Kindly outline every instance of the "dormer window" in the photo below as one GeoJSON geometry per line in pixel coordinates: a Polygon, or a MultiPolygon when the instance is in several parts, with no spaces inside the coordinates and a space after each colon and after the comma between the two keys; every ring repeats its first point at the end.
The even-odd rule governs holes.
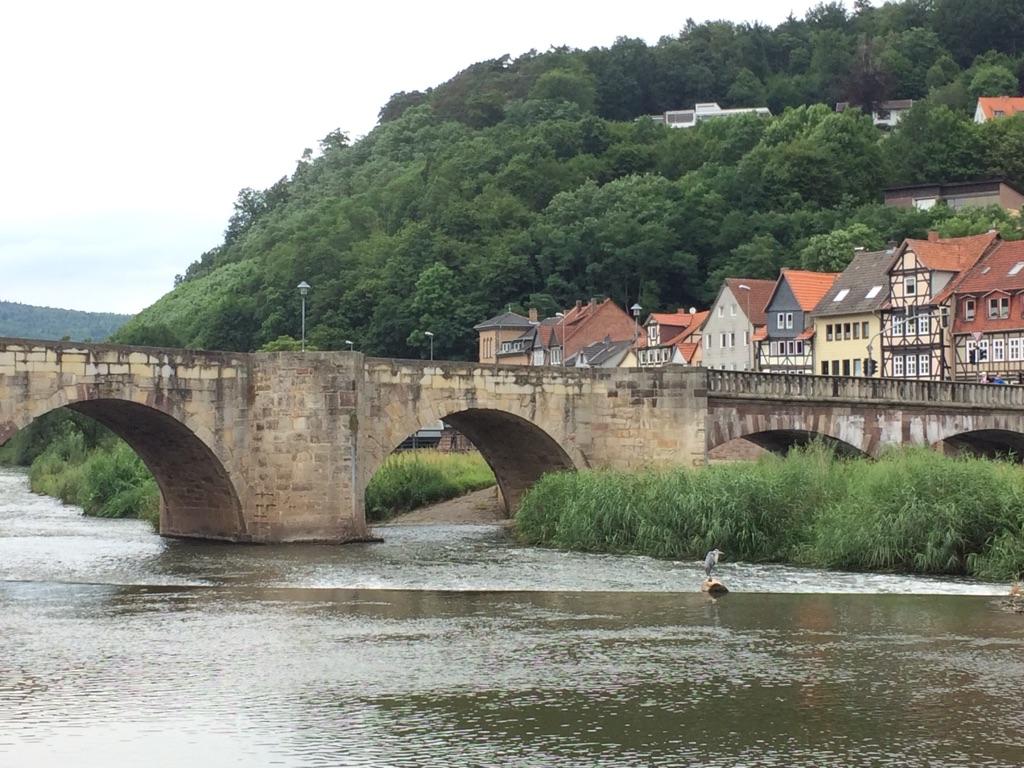
{"type": "Polygon", "coordinates": [[[989,319],[1006,319],[1009,315],[1009,296],[993,297],[988,300],[988,315],[989,319]]]}
{"type": "Polygon", "coordinates": [[[650,345],[657,345],[659,342],[659,326],[655,323],[648,326],[648,341],[650,345]]]}
{"type": "Polygon", "coordinates": [[[969,322],[975,319],[975,299],[966,299],[964,302],[964,319],[969,322]]]}

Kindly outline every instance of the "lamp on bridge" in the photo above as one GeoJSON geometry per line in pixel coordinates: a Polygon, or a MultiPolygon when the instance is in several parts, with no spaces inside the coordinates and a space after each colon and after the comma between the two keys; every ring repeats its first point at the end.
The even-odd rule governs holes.
{"type": "Polygon", "coordinates": [[[433,346],[434,342],[434,333],[431,331],[425,331],[424,335],[429,338],[430,347],[429,358],[432,362],[434,359],[434,350],[433,346]]]}
{"type": "Polygon", "coordinates": [[[301,347],[302,351],[305,351],[305,324],[306,302],[306,297],[311,287],[306,281],[301,281],[297,287],[301,296],[302,307],[301,310],[301,347]]]}
{"type": "Polygon", "coordinates": [[[634,303],[630,309],[633,316],[635,325],[634,338],[634,343],[636,343],[639,337],[639,318],[642,308],[638,303],[634,303]]]}
{"type": "Polygon", "coordinates": [[[746,291],[745,312],[750,328],[748,339],[748,344],[750,348],[750,357],[749,361],[750,366],[750,370],[754,370],[753,351],[753,344],[754,326],[750,314],[750,309],[749,304],[751,287],[745,284],[739,284],[737,289],[746,291]]]}
{"type": "Polygon", "coordinates": [[[346,338],[343,343],[347,345],[350,352],[354,350],[354,344],[352,340],[347,340],[346,338]]]}

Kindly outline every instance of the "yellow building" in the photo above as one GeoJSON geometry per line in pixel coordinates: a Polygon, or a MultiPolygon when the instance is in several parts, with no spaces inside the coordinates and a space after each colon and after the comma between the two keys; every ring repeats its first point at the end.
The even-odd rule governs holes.
{"type": "Polygon", "coordinates": [[[888,281],[887,270],[893,259],[893,251],[868,252],[856,252],[848,266],[817,305],[811,314],[814,325],[814,372],[821,375],[852,376],[879,376],[881,355],[879,335],[881,327],[879,310],[888,297],[888,281]]]}

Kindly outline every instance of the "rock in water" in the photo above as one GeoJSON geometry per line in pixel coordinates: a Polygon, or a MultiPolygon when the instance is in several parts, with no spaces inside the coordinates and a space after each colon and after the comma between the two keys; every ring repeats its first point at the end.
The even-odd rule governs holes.
{"type": "Polygon", "coordinates": [[[709,578],[702,583],[701,590],[712,595],[716,595],[725,594],[729,592],[725,585],[716,579],[709,578]]]}

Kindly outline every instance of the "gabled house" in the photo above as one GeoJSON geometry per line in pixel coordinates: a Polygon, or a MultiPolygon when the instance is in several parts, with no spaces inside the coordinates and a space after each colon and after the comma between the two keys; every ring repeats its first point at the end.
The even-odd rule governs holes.
{"type": "Polygon", "coordinates": [[[982,123],[1003,117],[1008,117],[1024,111],[1024,97],[1008,96],[998,97],[979,97],[974,117],[974,123],[982,123]]]}
{"type": "Polygon", "coordinates": [[[987,377],[1002,376],[1007,382],[1024,383],[1024,242],[998,240],[975,265],[949,286],[941,298],[948,297],[952,316],[951,331],[951,376],[963,381],[978,381],[987,377]]]}
{"type": "Polygon", "coordinates": [[[753,337],[765,326],[765,309],[778,281],[746,278],[726,278],[709,310],[701,332],[702,338],[701,360],[704,367],[733,370],[752,370],[755,364],[753,337]]]}
{"type": "Polygon", "coordinates": [[[919,184],[888,188],[883,191],[885,205],[906,208],[913,207],[922,210],[928,210],[941,202],[954,210],[959,210],[963,208],[997,205],[1009,211],[1019,211],[1024,204],[1024,192],[1006,179],[996,178],[983,180],[937,184],[919,184]]]}
{"type": "Polygon", "coordinates": [[[694,307],[688,311],[678,310],[673,313],[652,313],[644,323],[644,331],[631,355],[625,359],[622,367],[659,367],[670,364],[700,365],[700,347],[701,329],[708,315],[707,311],[698,312],[694,307]]]}
{"type": "Polygon", "coordinates": [[[757,368],[762,371],[810,374],[814,372],[814,328],[810,314],[838,277],[838,273],[825,273],[783,268],[765,309],[767,323],[755,338],[757,353],[757,368]]]}
{"type": "Polygon", "coordinates": [[[898,248],[888,270],[888,299],[881,311],[881,376],[886,377],[938,380],[951,378],[951,355],[947,344],[950,322],[948,301],[952,288],[945,290],[962,273],[972,268],[998,240],[998,234],[994,232],[968,237],[941,239],[932,231],[927,240],[907,239],[898,248]]]}
{"type": "Polygon", "coordinates": [[[474,326],[480,335],[479,348],[479,362],[484,363],[511,365],[562,365],[565,357],[574,355],[587,345],[608,337],[614,340],[627,340],[632,344],[636,336],[636,322],[612,301],[591,299],[588,303],[577,301],[574,307],[553,317],[539,319],[536,310],[531,309],[527,318],[509,311],[474,326]]]}
{"type": "Polygon", "coordinates": [[[814,325],[814,352],[816,372],[822,375],[847,376],[877,376],[879,354],[877,340],[880,329],[880,310],[889,297],[887,270],[893,259],[893,251],[864,252],[858,250],[849,264],[832,285],[811,313],[814,325]]]}

